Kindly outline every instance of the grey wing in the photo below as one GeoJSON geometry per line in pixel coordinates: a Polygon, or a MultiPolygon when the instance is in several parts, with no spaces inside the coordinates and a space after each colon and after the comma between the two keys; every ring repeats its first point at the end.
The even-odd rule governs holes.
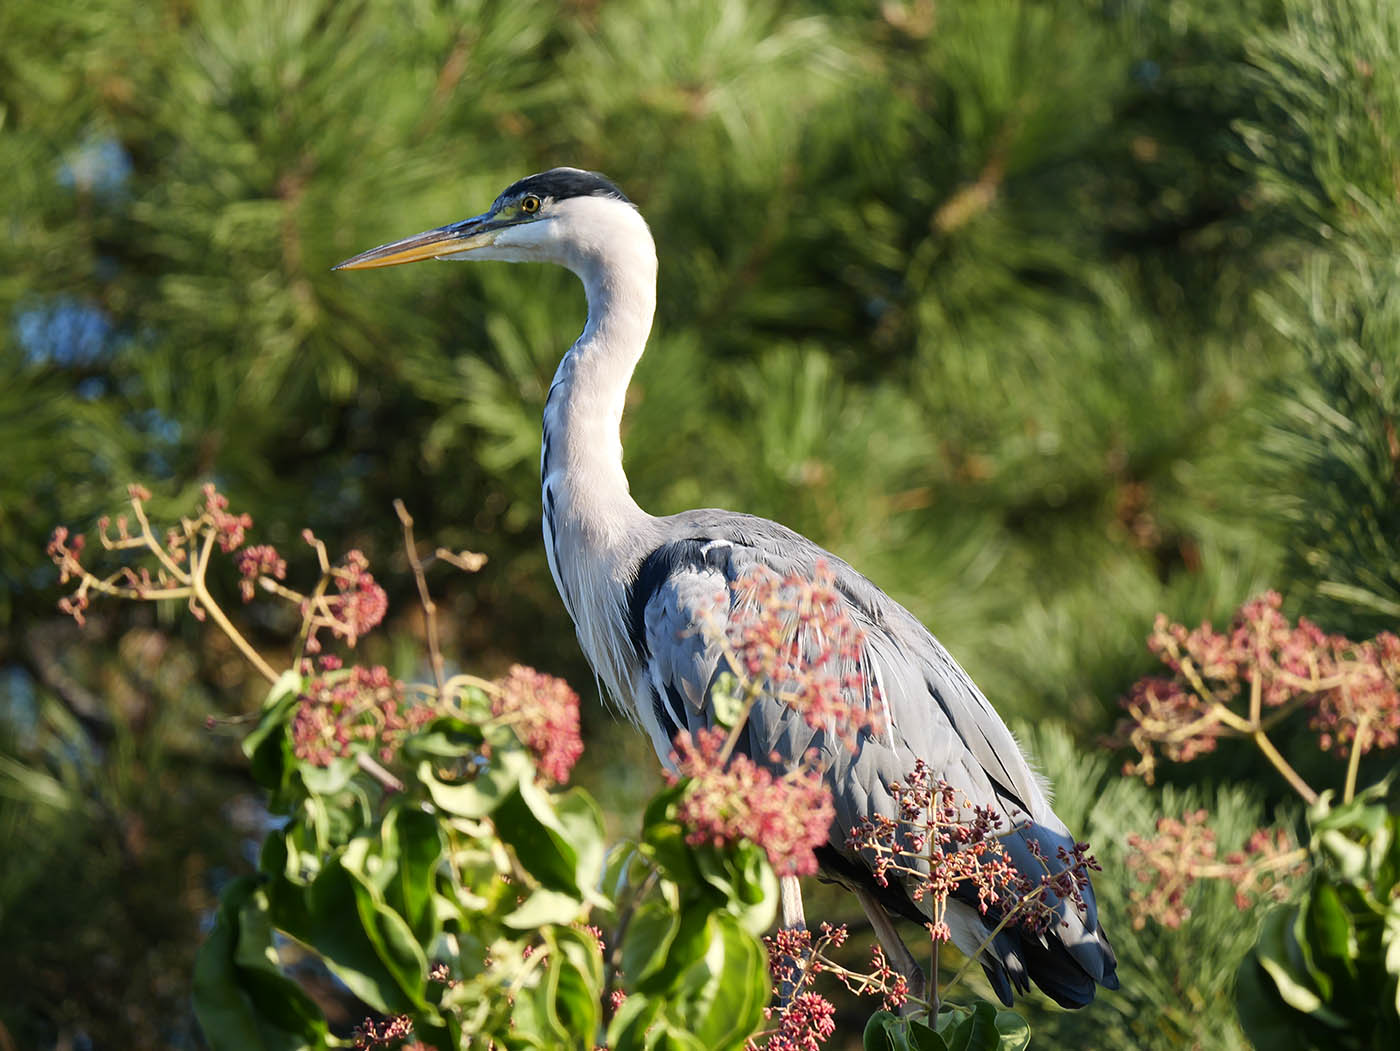
{"type": "MultiPolygon", "coordinates": [[[[855,672],[864,692],[852,702],[877,709],[884,725],[854,775],[887,782],[908,774],[916,757],[969,796],[973,802],[1029,816],[1046,807],[1038,784],[1009,731],[959,666],[914,618],[841,560],[774,522],[724,512],[694,512],[668,520],[674,538],[656,548],[640,566],[630,602],[645,681],[637,684],[633,703],[654,718],[666,743],[663,761],[675,732],[711,726],[709,691],[720,668],[720,649],[713,640],[745,613],[732,589],[735,582],[758,569],[810,578],[822,562],[828,567],[851,620],[865,637],[855,672]]],[[[840,765],[835,733],[811,728],[785,704],[760,702],[751,718],[749,752],[760,760],[775,752],[780,762],[794,761],[813,747],[840,765]]],[[[868,814],[852,800],[848,821],[856,822],[868,814]]]]}
{"type": "MultiPolygon", "coordinates": [[[[732,584],[764,562],[758,549],[726,538],[704,536],[680,538],[656,549],[643,566],[634,603],[634,634],[641,645],[640,682],[636,684],[634,700],[653,737],[663,762],[670,763],[670,743],[681,730],[691,733],[716,725],[711,699],[715,678],[725,668],[720,643],[737,612],[732,584]]],[[[750,718],[743,750],[761,759],[775,753],[783,759],[804,755],[818,734],[786,705],[761,703],[750,718]]]]}
{"type": "MultiPolygon", "coordinates": [[[[671,740],[681,730],[695,731],[715,723],[708,696],[723,659],[714,636],[743,614],[731,585],[756,568],[810,577],[821,562],[830,568],[849,615],[865,636],[857,670],[863,693],[852,700],[880,708],[886,726],[881,733],[862,731],[853,753],[829,729],[813,728],[790,706],[768,697],[752,710],[742,748],[756,760],[785,765],[817,749],[837,814],[822,862],[829,876],[869,885],[871,861],[846,846],[847,833],[867,818],[897,816],[891,782],[905,779],[919,759],[971,806],[994,806],[1019,833],[1003,839],[1015,866],[1033,879],[1043,870],[1026,841],[1033,838],[1048,858],[1075,842],[1053,812],[1039,782],[1007,727],[963,670],[914,617],[841,560],[778,524],[730,512],[702,511],[662,520],[671,536],[642,562],[628,600],[643,681],[636,684],[634,700],[664,761],[669,762],[671,740]]],[[[1032,943],[1003,931],[981,961],[999,994],[1009,1004],[1012,984],[1025,989],[1028,975],[1065,1006],[1088,1002],[1096,981],[1115,986],[1113,953],[1099,928],[1092,892],[1087,892],[1084,914],[1062,903],[1064,926],[1056,937],[1032,943]]],[[[957,942],[968,952],[981,942],[987,930],[976,909],[949,902],[957,942]]],[[[889,910],[920,921],[924,912],[901,887],[878,895],[889,910]]]]}

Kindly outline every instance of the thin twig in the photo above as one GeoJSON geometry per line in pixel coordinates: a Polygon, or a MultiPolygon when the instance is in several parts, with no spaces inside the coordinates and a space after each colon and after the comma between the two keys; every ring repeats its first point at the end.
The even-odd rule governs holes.
{"type": "Polygon", "coordinates": [[[464,550],[460,552],[455,552],[443,547],[439,547],[435,550],[434,557],[447,562],[462,571],[472,573],[479,571],[488,561],[486,554],[464,550]]]}
{"type": "Polygon", "coordinates": [[[395,497],[393,506],[403,528],[405,550],[420,595],[420,604],[424,614],[425,632],[433,675],[440,699],[444,694],[444,663],[440,648],[435,604],[429,592],[422,563],[418,555],[413,530],[413,520],[402,500],[395,497]]]}
{"type": "Polygon", "coordinates": [[[318,603],[322,602],[326,590],[332,578],[332,574],[323,544],[317,539],[314,544],[321,565],[322,573],[312,593],[306,600],[303,615],[303,619],[294,651],[292,666],[299,668],[304,658],[316,618],[315,611],[318,603]]]}
{"type": "Polygon", "coordinates": [[[369,775],[387,791],[394,792],[402,792],[405,784],[367,753],[363,752],[356,752],[356,761],[358,768],[369,775]]]}
{"type": "Polygon", "coordinates": [[[190,583],[190,576],[182,571],[156,539],[150,525],[141,500],[132,500],[132,507],[141,528],[141,539],[145,547],[150,550],[173,577],[183,583],[190,583]]]}

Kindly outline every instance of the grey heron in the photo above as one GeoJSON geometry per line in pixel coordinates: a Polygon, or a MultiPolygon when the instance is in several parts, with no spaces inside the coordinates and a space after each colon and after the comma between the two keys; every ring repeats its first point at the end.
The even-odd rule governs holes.
{"type": "MultiPolygon", "coordinates": [[[[430,258],[554,263],[570,269],[584,284],[588,307],[586,327],[559,363],[544,409],[541,469],[544,537],[549,567],[587,658],[615,703],[648,734],[663,764],[671,760],[674,737],[713,725],[710,690],[722,663],[720,649],[695,627],[737,616],[728,586],[756,567],[810,577],[825,565],[864,638],[862,662],[870,670],[856,703],[874,704],[873,681],[888,717],[881,733],[862,731],[854,752],[832,748],[825,774],[836,814],[828,844],[817,852],[824,874],[855,891],[890,959],[921,990],[922,974],[893,926],[892,916],[926,923],[929,909],[898,880],[876,881],[867,858],[847,845],[847,832],[872,814],[895,818],[891,783],[907,776],[918,760],[974,804],[994,808],[1014,831],[1002,838],[1011,861],[1029,878],[1039,874],[1039,861],[1075,844],[1009,729],[964,671],[916,618],[840,559],[777,522],[713,508],[654,518],[634,502],[623,467],[620,428],[627,387],[651,331],[656,298],[657,260],[653,238],[639,211],[617,187],[595,172],[558,168],[521,179],[502,191],[486,213],[377,247],[340,263],[337,270],[382,267],[430,258]]],[[[1097,984],[1116,989],[1116,957],[1100,925],[1091,888],[1080,905],[1058,898],[1058,921],[1039,934],[1012,925],[995,932],[996,916],[979,912],[976,896],[950,898],[946,917],[955,944],[982,965],[996,994],[1007,1004],[1032,981],[1060,1005],[1079,1008],[1093,1000],[1097,984]]],[[[746,729],[748,754],[793,762],[812,748],[831,744],[775,700],[754,707],[746,729]]],[[[794,876],[782,883],[784,923],[801,924],[801,901],[794,876]]]]}

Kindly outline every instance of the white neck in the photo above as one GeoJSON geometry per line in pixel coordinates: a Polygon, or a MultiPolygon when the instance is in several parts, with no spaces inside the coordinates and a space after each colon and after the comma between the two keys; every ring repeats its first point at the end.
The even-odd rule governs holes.
{"type": "Polygon", "coordinates": [[[579,577],[583,564],[613,569],[611,555],[632,530],[649,518],[633,500],[623,468],[620,426],[627,387],[650,330],[655,306],[656,258],[653,240],[641,216],[630,205],[600,197],[571,200],[569,214],[551,221],[566,223],[571,227],[558,261],[577,274],[585,286],[589,316],[583,332],[558,366],[544,413],[542,470],[547,552],[561,594],[577,620],[580,591],[592,590],[579,577]]]}

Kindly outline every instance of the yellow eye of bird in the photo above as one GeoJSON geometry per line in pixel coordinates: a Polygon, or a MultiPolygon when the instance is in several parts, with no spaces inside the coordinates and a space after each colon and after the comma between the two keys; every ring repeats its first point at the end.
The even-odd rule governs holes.
{"type": "Polygon", "coordinates": [[[520,201],[520,210],[526,214],[533,214],[538,211],[541,203],[539,197],[532,195],[527,195],[520,201]]]}

